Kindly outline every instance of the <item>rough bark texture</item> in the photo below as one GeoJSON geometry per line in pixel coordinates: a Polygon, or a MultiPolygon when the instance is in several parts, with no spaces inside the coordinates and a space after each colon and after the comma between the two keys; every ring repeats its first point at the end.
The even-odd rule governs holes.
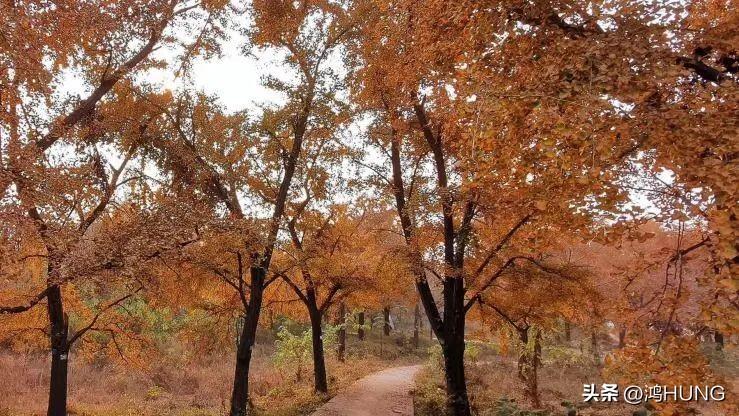
{"type": "Polygon", "coordinates": [[[458,416],[468,416],[471,414],[466,385],[464,366],[464,341],[462,337],[461,341],[458,339],[442,347],[442,351],[444,356],[445,376],[447,399],[447,406],[451,414],[458,416]]]}
{"type": "Polygon", "coordinates": [[[68,321],[63,309],[61,289],[58,285],[54,285],[48,293],[47,302],[47,309],[50,326],[50,339],[52,359],[51,364],[50,385],[47,416],[66,416],[68,357],[69,352],[68,337],[68,321]]]}
{"type": "Polygon", "coordinates": [[[444,357],[446,380],[447,403],[448,411],[457,416],[469,416],[471,412],[467,391],[464,364],[465,334],[464,292],[462,288],[462,279],[448,277],[444,282],[444,320],[441,328],[443,336],[439,337],[442,345],[442,350],[444,357]]]}
{"type": "Polygon", "coordinates": [[[248,396],[248,382],[252,349],[254,344],[259,317],[262,303],[264,282],[266,274],[266,269],[256,266],[251,268],[250,272],[251,278],[251,287],[248,307],[238,346],[231,402],[230,416],[243,416],[247,414],[248,396]]]}
{"type": "Polygon", "coordinates": [[[247,414],[248,388],[249,373],[251,356],[251,348],[249,338],[248,330],[245,324],[240,335],[240,340],[237,349],[233,388],[232,392],[231,407],[231,416],[242,416],[247,414]]]}
{"type": "Polygon", "coordinates": [[[363,311],[358,313],[357,321],[358,325],[357,335],[359,340],[364,340],[365,334],[364,330],[365,318],[365,314],[363,311]]]}
{"type": "MultiPolygon", "coordinates": [[[[322,333],[322,312],[314,305],[309,307],[309,312],[311,324],[312,336],[312,347],[314,371],[314,390],[321,393],[327,393],[328,391],[323,340],[322,333]]],[[[308,298],[315,300],[315,295],[311,296],[312,291],[308,291],[308,298]]]]}
{"type": "Polygon", "coordinates": [[[419,306],[420,305],[416,304],[414,310],[414,325],[413,344],[415,349],[419,348],[419,332],[421,319],[419,306]]]}
{"type": "Polygon", "coordinates": [[[338,316],[337,323],[339,325],[338,338],[338,349],[337,354],[339,361],[343,362],[345,361],[346,341],[346,327],[345,329],[346,322],[345,318],[346,310],[346,305],[342,302],[339,306],[338,316]]]}
{"type": "Polygon", "coordinates": [[[385,336],[389,336],[390,334],[391,329],[390,322],[390,309],[389,307],[385,307],[384,309],[383,307],[383,331],[385,336]]]}
{"type": "Polygon", "coordinates": [[[540,364],[541,355],[540,332],[532,327],[518,328],[519,337],[523,345],[523,348],[519,356],[518,365],[518,376],[524,385],[524,393],[534,407],[539,408],[541,405],[538,388],[538,368],[540,364]]]}

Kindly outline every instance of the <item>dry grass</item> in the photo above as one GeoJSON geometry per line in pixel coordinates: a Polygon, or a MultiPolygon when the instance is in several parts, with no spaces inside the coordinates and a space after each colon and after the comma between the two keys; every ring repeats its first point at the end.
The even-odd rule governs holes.
{"type": "MultiPolygon", "coordinates": [[[[549,363],[539,369],[539,388],[542,408],[534,409],[523,394],[523,385],[516,375],[517,371],[515,362],[511,357],[499,356],[488,356],[473,362],[468,362],[466,369],[468,391],[474,414],[482,416],[518,416],[565,415],[570,408],[576,409],[578,416],[619,416],[637,414],[633,412],[644,408],[623,403],[582,403],[583,383],[594,383],[599,386],[603,381],[598,367],[582,363],[578,365],[564,365],[560,363],[549,363]]],[[[416,415],[421,416],[431,415],[436,416],[444,414],[444,383],[439,365],[430,363],[417,375],[415,393],[416,415]]],[[[700,403],[696,409],[701,416],[723,416],[728,414],[723,404],[713,403],[700,403]]],[[[657,409],[647,414],[654,415],[661,414],[657,409]]]]}
{"type": "MultiPolygon", "coordinates": [[[[186,364],[174,359],[164,359],[144,370],[86,363],[80,358],[72,356],[69,377],[69,415],[98,416],[213,416],[226,414],[233,374],[233,353],[229,352],[219,356],[209,356],[186,364]]],[[[327,357],[330,392],[328,396],[316,395],[313,390],[311,368],[307,369],[301,382],[296,381],[294,375],[279,371],[271,362],[272,346],[263,344],[256,347],[251,369],[250,389],[253,406],[257,414],[281,416],[295,416],[309,413],[337,392],[363,376],[387,367],[417,362],[422,358],[411,353],[406,342],[397,338],[383,338],[381,344],[378,336],[374,335],[365,342],[349,341],[347,363],[338,362],[334,357],[327,357]]],[[[18,416],[45,415],[48,390],[48,361],[45,357],[7,353],[0,353],[0,416],[18,416]]]]}
{"type": "MultiPolygon", "coordinates": [[[[220,415],[227,396],[222,386],[227,386],[230,369],[225,359],[203,362],[179,369],[165,365],[156,365],[147,371],[95,365],[76,361],[72,359],[69,377],[69,415],[160,415],[165,414],[192,415],[220,415]]],[[[46,396],[48,392],[48,360],[38,357],[3,354],[0,358],[0,368],[4,375],[5,382],[0,385],[0,415],[45,415],[46,396]]]]}
{"type": "MultiPolygon", "coordinates": [[[[523,393],[523,386],[516,376],[517,371],[515,362],[505,357],[499,357],[468,364],[466,368],[468,391],[474,414],[482,415],[536,415],[551,414],[555,415],[566,414],[567,408],[562,403],[578,404],[582,402],[582,383],[599,383],[600,379],[596,371],[589,368],[544,366],[539,373],[540,396],[543,406],[539,409],[532,409],[523,393]]],[[[443,380],[437,368],[428,365],[418,376],[416,384],[416,402],[419,415],[442,415],[444,399],[443,380]]],[[[610,406],[599,408],[590,407],[579,409],[577,415],[630,415],[634,409],[628,409],[624,406],[610,406]]]]}

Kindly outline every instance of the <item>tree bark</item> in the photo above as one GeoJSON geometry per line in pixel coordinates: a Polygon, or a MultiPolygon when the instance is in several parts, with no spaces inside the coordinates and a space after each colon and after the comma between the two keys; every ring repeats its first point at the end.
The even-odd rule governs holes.
{"type": "Polygon", "coordinates": [[[230,416],[246,416],[248,409],[248,383],[251,357],[262,304],[264,282],[266,275],[266,271],[263,267],[255,266],[250,269],[251,279],[251,287],[248,307],[238,346],[231,401],[231,407],[230,416]]]}
{"type": "Polygon", "coordinates": [[[618,339],[618,348],[623,348],[625,345],[625,343],[627,331],[625,327],[624,327],[619,330],[618,339]]]}
{"type": "Polygon", "coordinates": [[[235,371],[231,403],[231,416],[243,416],[247,414],[248,391],[248,385],[251,354],[251,344],[253,340],[250,340],[246,322],[249,318],[245,318],[245,323],[242,330],[237,348],[235,371]]]}
{"type": "Polygon", "coordinates": [[[571,341],[571,323],[570,325],[569,321],[565,321],[564,324],[565,341],[569,344],[571,341]]]}
{"type": "Polygon", "coordinates": [[[597,334],[595,329],[591,329],[591,351],[595,365],[600,365],[600,357],[598,349],[598,345],[597,334]]]}
{"type": "MultiPolygon", "coordinates": [[[[421,266],[423,259],[419,252],[414,253],[417,263],[414,271],[416,275],[415,285],[430,325],[442,348],[444,360],[447,402],[447,411],[456,416],[470,416],[471,412],[466,386],[464,369],[465,331],[465,288],[462,276],[467,240],[475,210],[471,199],[465,204],[464,213],[459,230],[455,230],[454,221],[454,202],[453,195],[448,186],[443,142],[440,129],[435,133],[426,115],[423,102],[414,105],[415,114],[432,155],[437,175],[437,190],[440,201],[443,227],[444,261],[446,268],[443,284],[443,315],[440,311],[426,277],[426,270],[421,266]]],[[[414,227],[412,218],[405,205],[405,190],[400,157],[401,143],[391,122],[391,141],[390,156],[393,175],[393,192],[405,242],[410,246],[414,246],[413,239],[414,227]]],[[[385,102],[386,109],[392,115],[392,111],[385,102]]]]}
{"type": "Polygon", "coordinates": [[[346,341],[346,327],[345,329],[346,321],[345,317],[346,311],[346,306],[342,301],[339,306],[338,317],[337,322],[339,326],[338,337],[338,349],[337,353],[339,361],[343,362],[345,361],[346,341]]]}
{"type": "Polygon", "coordinates": [[[416,303],[414,310],[414,324],[413,345],[415,349],[419,349],[419,333],[421,317],[420,314],[420,309],[418,303],[416,303]]]}
{"type": "Polygon", "coordinates": [[[68,341],[68,322],[66,314],[64,313],[61,289],[58,285],[54,285],[49,292],[47,298],[47,309],[50,326],[50,339],[52,360],[51,363],[50,386],[47,412],[47,416],[66,416],[67,384],[69,348],[68,341]]]}
{"type": "Polygon", "coordinates": [[[447,399],[447,407],[451,415],[460,416],[470,416],[471,414],[466,386],[465,372],[464,367],[464,352],[465,346],[463,337],[456,337],[453,341],[442,345],[442,350],[444,357],[445,376],[447,399]]]}
{"type": "Polygon", "coordinates": [[[436,332],[439,339],[444,357],[446,379],[447,401],[448,412],[456,416],[470,416],[471,412],[466,386],[464,362],[465,338],[465,329],[466,319],[464,305],[465,305],[463,279],[447,275],[443,283],[444,311],[444,318],[436,332]]]}
{"type": "MultiPolygon", "coordinates": [[[[312,94],[305,102],[303,111],[294,128],[294,138],[276,198],[266,245],[262,253],[253,253],[254,264],[250,269],[250,294],[244,326],[237,351],[237,360],[232,391],[230,416],[243,416],[247,414],[248,394],[248,381],[252,347],[254,343],[261,310],[267,272],[269,268],[281,222],[284,214],[287,197],[301,152],[302,144],[307,122],[311,107],[312,94]]],[[[220,197],[222,201],[236,218],[244,218],[243,213],[235,197],[232,199],[229,193],[222,188],[220,178],[216,177],[220,197]]]]}
{"type": "Polygon", "coordinates": [[[364,311],[362,311],[358,313],[357,324],[358,322],[358,328],[357,335],[359,340],[364,340],[365,336],[364,328],[365,320],[365,315],[364,311]]]}
{"type": "Polygon", "coordinates": [[[316,392],[323,393],[327,393],[328,391],[326,370],[324,349],[322,333],[322,313],[315,307],[311,307],[309,312],[311,324],[312,336],[312,343],[314,371],[314,386],[316,392]]]}
{"type": "Polygon", "coordinates": [[[521,353],[518,360],[518,376],[524,384],[524,394],[535,408],[541,407],[541,403],[538,390],[538,368],[540,364],[541,355],[540,332],[531,327],[517,329],[523,346],[521,353]]]}
{"type": "Polygon", "coordinates": [[[384,335],[389,337],[391,329],[390,324],[390,308],[388,307],[384,307],[383,310],[383,327],[384,335]]]}
{"type": "Polygon", "coordinates": [[[716,350],[719,350],[717,351],[723,350],[724,344],[724,338],[723,333],[722,333],[718,331],[714,331],[714,341],[716,345],[716,350]]]}

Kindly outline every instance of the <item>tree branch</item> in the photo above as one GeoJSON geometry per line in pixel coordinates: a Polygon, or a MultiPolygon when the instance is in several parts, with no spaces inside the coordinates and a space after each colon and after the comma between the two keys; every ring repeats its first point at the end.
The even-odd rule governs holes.
{"type": "Polygon", "coordinates": [[[125,62],[117,69],[108,75],[104,76],[100,83],[90,94],[87,98],[80,102],[74,110],[53,126],[47,134],[38,140],[35,144],[38,149],[43,152],[50,148],[53,144],[63,136],[65,132],[89,117],[94,111],[97,104],[113,87],[120,80],[132,70],[141,62],[148,57],[160,39],[164,30],[172,17],[171,13],[165,17],[155,26],[147,43],[136,53],[131,58],[125,62]]]}
{"type": "Polygon", "coordinates": [[[327,297],[324,301],[319,308],[319,311],[322,313],[330,306],[332,301],[334,297],[338,292],[341,288],[341,284],[339,283],[335,283],[331,288],[327,297]]]}
{"type": "Polygon", "coordinates": [[[477,268],[471,278],[475,279],[480,276],[485,269],[496,255],[503,248],[519,229],[523,226],[532,218],[532,214],[530,212],[520,219],[488,253],[484,259],[477,268]]]}
{"type": "Polygon", "coordinates": [[[51,290],[53,286],[49,286],[40,292],[31,299],[28,304],[24,305],[14,306],[0,306],[0,315],[7,314],[14,314],[23,312],[27,311],[31,309],[45,298],[51,290]]]}
{"type": "Polygon", "coordinates": [[[88,325],[84,327],[79,330],[71,337],[67,343],[70,346],[74,344],[77,340],[93,327],[98,320],[102,314],[120,304],[126,300],[132,297],[144,288],[140,285],[135,291],[117,299],[103,308],[96,314],[88,325]]]}

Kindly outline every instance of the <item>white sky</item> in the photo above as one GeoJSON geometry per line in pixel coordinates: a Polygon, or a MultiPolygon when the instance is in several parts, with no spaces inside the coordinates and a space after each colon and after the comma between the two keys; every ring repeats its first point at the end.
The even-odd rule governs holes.
{"type": "MultiPolygon", "coordinates": [[[[242,37],[234,36],[231,40],[222,45],[222,56],[205,59],[198,57],[193,61],[190,80],[195,84],[189,87],[217,97],[220,102],[230,113],[247,109],[258,111],[259,105],[284,103],[284,97],[279,93],[262,86],[261,77],[270,74],[285,74],[279,63],[279,58],[272,52],[255,51],[252,56],[245,56],[241,50],[242,37]]],[[[175,79],[174,73],[178,64],[175,60],[176,55],[172,49],[160,49],[151,55],[152,59],[165,60],[170,64],[166,69],[152,69],[142,72],[135,72],[135,82],[144,83],[160,89],[178,90],[185,81],[182,77],[175,79]]],[[[94,86],[90,85],[73,69],[67,69],[61,75],[56,93],[60,97],[71,95],[87,96],[94,86]]]]}
{"type": "MultiPolygon", "coordinates": [[[[289,77],[281,63],[283,57],[273,51],[252,51],[251,55],[245,56],[242,50],[244,36],[236,35],[222,45],[222,56],[207,59],[197,58],[193,63],[189,79],[193,84],[188,87],[215,96],[228,112],[247,110],[253,114],[259,114],[259,106],[284,103],[284,98],[281,93],[271,90],[262,85],[261,78],[265,75],[276,75],[282,79],[289,77]]],[[[148,84],[158,89],[176,90],[182,87],[185,81],[182,77],[175,79],[174,74],[177,64],[175,60],[176,53],[170,49],[160,49],[153,54],[151,58],[167,60],[170,64],[168,69],[153,69],[136,75],[136,81],[148,84]]],[[[76,76],[72,70],[62,76],[58,92],[61,96],[70,92],[84,97],[92,88],[76,76]]],[[[641,191],[630,191],[632,203],[654,213],[658,210],[649,200],[649,196],[641,191]]],[[[658,175],[667,183],[674,182],[669,171],[658,175]]],[[[112,162],[120,163],[120,155],[109,154],[112,162]]]]}
{"type": "MultiPolygon", "coordinates": [[[[280,58],[272,51],[253,50],[248,57],[242,51],[245,40],[243,35],[232,33],[229,40],[222,43],[222,56],[205,59],[198,57],[193,62],[190,77],[195,89],[217,97],[220,102],[230,112],[248,109],[257,110],[259,105],[283,103],[284,99],[281,94],[262,86],[261,77],[265,75],[285,73],[280,64],[280,58]]],[[[168,68],[160,70],[151,70],[141,75],[138,79],[167,89],[174,90],[182,86],[184,79],[174,79],[174,73],[177,68],[168,68]]],[[[174,51],[163,49],[152,54],[152,58],[168,60],[173,65],[174,51]]]]}

